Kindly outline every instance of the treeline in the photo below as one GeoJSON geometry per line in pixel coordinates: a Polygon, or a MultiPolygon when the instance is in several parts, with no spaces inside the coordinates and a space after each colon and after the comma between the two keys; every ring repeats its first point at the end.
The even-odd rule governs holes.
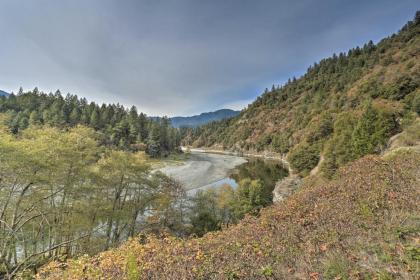
{"type": "Polygon", "coordinates": [[[302,77],[290,79],[282,86],[272,85],[271,90],[267,89],[261,96],[236,118],[211,123],[195,129],[183,129],[183,144],[195,146],[213,146],[226,149],[257,152],[266,151],[287,155],[294,169],[304,175],[316,166],[323,155],[325,159],[324,170],[328,176],[332,175],[340,164],[356,159],[365,154],[380,153],[385,147],[390,137],[412,123],[420,113],[420,65],[418,57],[420,53],[420,13],[417,12],[414,20],[407,23],[399,32],[375,44],[371,41],[360,47],[354,48],[345,53],[336,54],[311,66],[302,77]]]}
{"type": "Polygon", "coordinates": [[[33,91],[25,92],[21,89],[16,95],[12,94],[8,97],[0,97],[0,113],[7,112],[12,116],[8,125],[11,132],[15,134],[25,129],[31,125],[46,125],[59,128],[72,127],[80,124],[93,128],[100,133],[100,144],[134,151],[143,150],[153,157],[164,156],[179,149],[180,143],[180,136],[178,131],[171,127],[169,119],[164,117],[154,121],[142,113],[139,114],[135,106],[128,109],[118,104],[104,104],[100,105],[93,102],[89,102],[84,98],[79,98],[75,95],[67,94],[66,98],[58,91],[54,94],[46,94],[39,91],[36,87],[33,91]]]}

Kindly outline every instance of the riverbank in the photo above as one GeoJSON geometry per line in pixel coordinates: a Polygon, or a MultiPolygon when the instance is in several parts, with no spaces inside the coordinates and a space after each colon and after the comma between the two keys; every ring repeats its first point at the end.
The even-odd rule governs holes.
{"type": "Polygon", "coordinates": [[[181,147],[184,152],[190,152],[201,153],[214,154],[231,155],[247,157],[252,158],[252,157],[257,158],[272,160],[276,160],[281,161],[283,165],[288,171],[288,176],[279,180],[276,184],[273,193],[273,202],[277,203],[283,200],[299,188],[302,183],[302,179],[298,175],[294,173],[289,163],[286,159],[286,156],[278,154],[266,152],[258,154],[254,153],[233,152],[231,151],[213,149],[181,147]]]}
{"type": "Polygon", "coordinates": [[[196,148],[186,147],[182,146],[181,148],[183,152],[192,152],[205,153],[216,154],[229,155],[243,157],[254,158],[258,158],[272,160],[277,160],[282,162],[284,166],[289,172],[289,174],[293,173],[293,171],[290,166],[289,162],[286,160],[286,156],[276,153],[269,152],[257,153],[236,152],[232,151],[206,148],[196,148]]]}
{"type": "Polygon", "coordinates": [[[228,177],[231,170],[240,165],[247,162],[246,158],[238,156],[216,153],[206,153],[195,151],[189,153],[187,158],[183,164],[169,165],[159,168],[158,170],[180,182],[187,191],[194,189],[200,188],[228,177]]]}

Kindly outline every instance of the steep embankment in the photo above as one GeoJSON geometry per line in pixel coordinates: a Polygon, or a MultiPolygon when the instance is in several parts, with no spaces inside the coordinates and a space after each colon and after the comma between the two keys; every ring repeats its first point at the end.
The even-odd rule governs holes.
{"type": "Polygon", "coordinates": [[[191,130],[184,134],[183,143],[194,147],[206,147],[247,152],[275,152],[279,154],[288,154],[288,160],[299,173],[306,175],[317,165],[321,154],[326,158],[320,167],[321,171],[330,176],[342,165],[366,154],[379,153],[385,148],[389,138],[400,132],[404,125],[420,112],[420,13],[417,13],[416,18],[405,26],[396,34],[384,39],[376,45],[370,42],[361,47],[354,48],[347,53],[341,53],[316,63],[308,69],[307,73],[300,78],[291,80],[282,87],[273,87],[271,91],[267,91],[238,116],[232,119],[213,123],[191,130]]]}
{"type": "Polygon", "coordinates": [[[339,179],[324,184],[312,179],[307,180],[299,191],[283,202],[263,210],[258,218],[248,217],[239,224],[219,232],[207,234],[202,238],[183,240],[171,237],[160,239],[152,237],[131,240],[121,247],[93,257],[84,257],[64,263],[54,262],[43,268],[37,279],[246,279],[319,279],[323,276],[327,279],[370,278],[383,278],[414,279],[419,276],[418,266],[419,252],[418,248],[420,207],[418,201],[420,194],[420,153],[411,151],[389,155],[384,159],[377,156],[367,156],[341,169],[339,179]]]}

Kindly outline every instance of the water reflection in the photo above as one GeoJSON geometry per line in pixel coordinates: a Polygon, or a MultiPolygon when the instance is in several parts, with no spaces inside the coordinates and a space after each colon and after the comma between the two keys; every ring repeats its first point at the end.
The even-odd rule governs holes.
{"type": "Polygon", "coordinates": [[[199,188],[194,189],[187,191],[188,194],[193,196],[197,191],[201,191],[206,190],[212,188],[217,188],[227,184],[235,188],[237,187],[239,182],[244,179],[249,178],[255,180],[260,179],[264,186],[264,195],[271,200],[272,198],[272,192],[274,188],[277,181],[287,176],[289,172],[283,166],[282,162],[274,160],[266,160],[255,158],[249,158],[247,162],[242,164],[238,166],[232,170],[230,176],[217,181],[199,188]]]}

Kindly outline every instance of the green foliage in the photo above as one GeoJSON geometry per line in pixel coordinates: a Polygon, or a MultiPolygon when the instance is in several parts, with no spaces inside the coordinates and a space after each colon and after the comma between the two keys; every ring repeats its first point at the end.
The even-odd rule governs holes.
{"type": "Polygon", "coordinates": [[[414,97],[413,101],[412,102],[412,110],[415,112],[420,116],[420,94],[418,90],[417,93],[414,97]]]}
{"type": "Polygon", "coordinates": [[[348,270],[349,266],[350,266],[348,262],[344,257],[336,255],[334,255],[329,258],[325,265],[325,270],[324,275],[326,279],[341,279],[346,280],[344,279],[349,279],[348,270]]]}
{"type": "Polygon", "coordinates": [[[180,144],[180,135],[178,130],[171,127],[167,118],[163,118],[155,120],[147,118],[143,113],[138,114],[135,105],[129,110],[118,104],[98,105],[93,102],[89,103],[83,98],[79,99],[77,96],[68,94],[64,99],[59,90],[54,94],[45,94],[36,89],[25,93],[21,89],[17,95],[12,94],[7,98],[0,98],[0,113],[7,112],[13,116],[9,121],[9,127],[11,132],[15,134],[26,129],[30,125],[47,125],[60,128],[74,127],[80,124],[88,126],[101,133],[100,145],[101,144],[126,150],[137,151],[142,144],[146,144],[148,153],[154,157],[165,156],[171,152],[178,151],[180,144]]]}
{"type": "Polygon", "coordinates": [[[240,219],[244,217],[245,214],[250,213],[256,214],[262,207],[268,203],[264,195],[264,187],[261,181],[259,180],[244,179],[239,182],[239,186],[235,191],[235,199],[233,203],[235,215],[240,219]]]}
{"type": "Polygon", "coordinates": [[[302,174],[306,175],[318,164],[320,156],[319,155],[320,150],[319,149],[319,145],[311,145],[307,143],[304,143],[294,148],[288,155],[288,160],[290,163],[292,168],[302,174]]]}
{"type": "Polygon", "coordinates": [[[273,268],[269,265],[262,267],[261,272],[262,275],[265,276],[269,277],[273,276],[273,268]]]}
{"type": "Polygon", "coordinates": [[[326,144],[324,150],[324,160],[321,166],[321,170],[327,177],[331,177],[336,171],[338,167],[356,158],[355,157],[353,152],[352,141],[352,136],[355,125],[357,121],[356,116],[350,113],[341,113],[337,118],[334,124],[334,133],[332,137],[326,144]]]}
{"type": "Polygon", "coordinates": [[[391,135],[396,134],[399,130],[399,126],[395,119],[394,115],[383,111],[379,111],[373,107],[370,101],[365,107],[364,111],[357,123],[352,135],[352,144],[355,157],[358,158],[367,154],[377,153],[383,150],[386,145],[388,140],[391,135]]]}
{"type": "Polygon", "coordinates": [[[281,154],[286,154],[289,150],[291,145],[290,144],[290,140],[289,140],[291,135],[286,133],[281,133],[283,134],[276,134],[273,136],[272,145],[275,151],[281,154]]]}
{"type": "Polygon", "coordinates": [[[182,202],[185,195],[182,186],[158,172],[152,173],[146,155],[142,152],[135,153],[121,150],[114,150],[101,146],[99,141],[100,135],[92,129],[82,126],[76,126],[63,130],[51,127],[38,127],[32,126],[15,135],[8,132],[8,128],[1,124],[8,119],[0,114],[0,221],[0,266],[6,273],[12,275],[26,268],[35,268],[54,258],[77,256],[85,253],[92,254],[113,246],[142,231],[167,232],[175,232],[180,235],[185,233],[183,227],[185,223],[182,214],[186,207],[182,202]]]}
{"type": "Polygon", "coordinates": [[[202,236],[206,233],[212,231],[219,230],[223,227],[226,227],[239,221],[247,214],[251,214],[256,215],[265,206],[271,203],[265,195],[263,183],[259,180],[253,180],[249,178],[240,181],[236,191],[227,184],[216,190],[211,189],[206,191],[200,191],[195,195],[191,201],[190,214],[190,219],[192,227],[191,232],[198,236],[202,236]]]}
{"type": "Polygon", "coordinates": [[[273,199],[273,191],[277,182],[288,175],[288,171],[285,168],[282,163],[276,160],[264,160],[256,158],[250,158],[247,163],[241,165],[237,167],[235,172],[230,176],[237,182],[244,180],[242,179],[260,180],[263,186],[263,201],[268,202],[264,206],[270,205],[273,199]]]}
{"type": "Polygon", "coordinates": [[[356,155],[360,157],[361,156],[375,152],[375,145],[373,136],[375,132],[375,123],[377,120],[377,113],[373,108],[371,103],[369,102],[364,111],[355,128],[352,135],[352,139],[353,149],[356,155]]]}
{"type": "Polygon", "coordinates": [[[128,257],[127,262],[127,274],[128,280],[139,280],[141,275],[139,270],[135,255],[134,254],[130,254],[128,257]]]}
{"type": "Polygon", "coordinates": [[[387,147],[390,136],[399,132],[399,125],[396,120],[396,116],[393,112],[388,112],[383,109],[376,109],[369,101],[364,107],[362,115],[358,118],[356,113],[349,112],[345,112],[338,115],[334,124],[333,136],[327,141],[323,151],[324,156],[324,160],[321,166],[322,173],[330,178],[334,175],[339,166],[368,154],[379,153],[387,147]]]}
{"type": "Polygon", "coordinates": [[[312,144],[318,142],[316,141],[321,141],[327,138],[333,131],[333,119],[330,113],[326,113],[322,115],[321,116],[319,122],[309,130],[310,132],[309,136],[307,140],[308,142],[312,144]]]}
{"type": "Polygon", "coordinates": [[[192,233],[196,234],[197,236],[201,236],[210,231],[219,230],[221,227],[218,214],[217,202],[216,200],[217,198],[214,192],[210,190],[206,192],[198,192],[196,196],[192,199],[191,215],[192,233]]]}

